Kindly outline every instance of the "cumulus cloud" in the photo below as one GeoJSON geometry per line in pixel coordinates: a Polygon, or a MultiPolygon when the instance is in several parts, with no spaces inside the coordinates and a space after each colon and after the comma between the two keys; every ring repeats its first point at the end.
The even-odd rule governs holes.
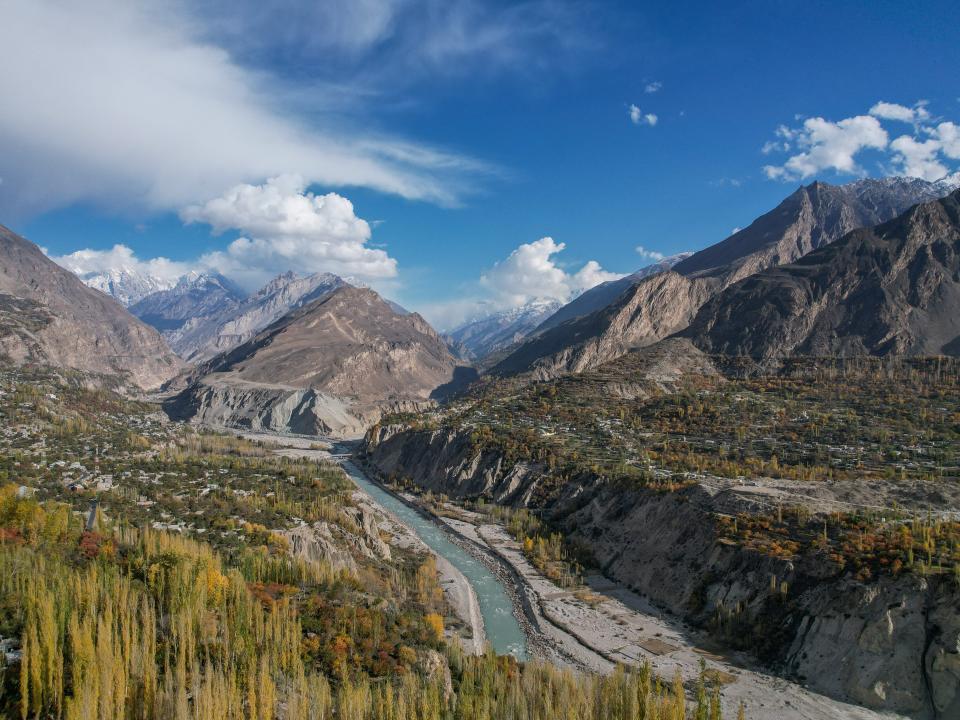
{"type": "Polygon", "coordinates": [[[602,282],[622,277],[622,275],[604,271],[596,261],[589,261],[575,273],[569,273],[554,262],[553,256],[563,251],[567,245],[555,241],[549,236],[536,241],[520,245],[507,257],[481,276],[480,282],[498,304],[504,307],[520,306],[534,299],[547,299],[564,301],[602,282]]]}
{"type": "Polygon", "coordinates": [[[238,230],[242,235],[230,243],[226,250],[211,252],[200,258],[198,265],[214,268],[248,288],[256,287],[272,276],[290,269],[305,272],[329,272],[366,281],[394,277],[397,273],[397,262],[384,250],[367,246],[372,234],[369,223],[356,215],[352,203],[337,193],[318,195],[307,192],[304,178],[292,174],[274,178],[261,185],[242,184],[203,204],[186,207],[180,214],[185,223],[207,223],[218,234],[228,230],[238,230]]]}
{"type": "Polygon", "coordinates": [[[650,94],[658,92],[662,87],[662,82],[658,81],[654,81],[646,84],[644,88],[644,93],[650,94]]]}
{"type": "Polygon", "coordinates": [[[187,10],[189,3],[162,3],[156,0],[65,2],[34,0],[4,4],[0,14],[0,47],[4,47],[5,69],[0,76],[0,175],[6,179],[0,191],[0,213],[26,215],[80,201],[91,201],[114,207],[137,205],[152,209],[175,209],[213,195],[239,182],[255,182],[284,173],[296,173],[313,182],[334,186],[364,186],[406,197],[454,203],[483,164],[406,140],[346,128],[363,127],[355,118],[350,123],[339,113],[312,112],[308,121],[288,104],[289,87],[271,75],[242,67],[224,49],[205,38],[205,27],[187,10]]]}
{"type": "Polygon", "coordinates": [[[632,104],[628,108],[628,114],[631,121],[634,125],[644,125],[655,126],[658,121],[658,115],[651,113],[643,113],[639,106],[632,104]]]}
{"type": "Polygon", "coordinates": [[[960,126],[952,122],[942,122],[932,131],[940,146],[942,153],[947,157],[951,159],[960,159],[960,126]]]}
{"type": "Polygon", "coordinates": [[[451,329],[471,319],[522,306],[531,302],[548,301],[567,302],[583,292],[601,283],[622,278],[623,274],[605,271],[598,262],[591,260],[572,273],[559,265],[554,257],[566,248],[565,243],[559,243],[549,236],[533,242],[522,244],[506,257],[480,276],[478,289],[456,300],[429,304],[420,307],[420,311],[440,329],[451,329]]]}
{"type": "Polygon", "coordinates": [[[913,123],[928,120],[930,116],[925,106],[925,102],[919,102],[912,107],[903,106],[899,104],[880,101],[870,108],[869,114],[876,117],[884,119],[913,123]]]}
{"type": "Polygon", "coordinates": [[[160,257],[145,260],[138,258],[131,248],[122,244],[117,244],[108,250],[82,249],[66,255],[51,258],[60,265],[79,275],[100,273],[112,270],[122,270],[151,276],[165,282],[173,282],[192,269],[192,265],[160,257]]]}
{"type": "Polygon", "coordinates": [[[897,138],[891,142],[890,147],[894,152],[894,161],[902,174],[912,177],[917,177],[934,182],[948,174],[948,168],[937,159],[941,147],[939,142],[934,139],[919,141],[910,136],[905,135],[897,138]]]}
{"type": "Polygon", "coordinates": [[[648,249],[641,245],[639,245],[634,249],[640,257],[655,262],[662,261],[666,257],[663,253],[653,250],[648,249]]]}
{"type": "Polygon", "coordinates": [[[787,181],[804,180],[824,171],[831,171],[842,174],[866,175],[867,171],[858,163],[858,156],[869,150],[879,153],[886,162],[880,164],[880,170],[933,181],[941,179],[952,172],[947,160],[960,159],[960,126],[950,121],[935,122],[928,109],[926,101],[919,101],[911,106],[882,101],[874,104],[867,115],[860,115],[833,122],[818,117],[806,119],[799,129],[782,125],[777,128],[774,139],[764,144],[761,149],[764,154],[793,153],[782,165],[768,165],[763,168],[768,178],[787,181]],[[880,120],[895,123],[913,124],[913,133],[900,135],[892,139],[880,120]]]}
{"type": "Polygon", "coordinates": [[[785,142],[794,144],[803,150],[789,158],[782,166],[765,165],[764,170],[768,178],[788,180],[805,179],[825,170],[851,174],[861,174],[855,157],[866,148],[885,149],[888,142],[888,135],[876,118],[868,115],[861,115],[834,122],[819,117],[807,118],[800,129],[794,131],[784,128],[779,133],[785,142]]]}
{"type": "Polygon", "coordinates": [[[303,177],[286,175],[274,178],[260,185],[242,184],[203,204],[189,206],[180,213],[184,222],[209,224],[215,235],[230,230],[242,233],[224,249],[206,253],[188,261],[173,261],[163,257],[141,260],[128,246],[118,245],[109,250],[84,249],[53,259],[77,274],[123,269],[151,275],[165,281],[174,280],[191,270],[220,272],[249,291],[255,290],[276,275],[291,270],[301,273],[330,272],[359,283],[381,283],[397,276],[397,262],[384,249],[370,247],[371,228],[368,222],[357,216],[351,201],[335,193],[318,195],[308,192],[303,177]]]}

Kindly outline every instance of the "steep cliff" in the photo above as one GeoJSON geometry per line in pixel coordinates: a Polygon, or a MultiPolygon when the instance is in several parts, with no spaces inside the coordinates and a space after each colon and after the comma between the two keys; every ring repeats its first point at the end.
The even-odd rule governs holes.
{"type": "Polygon", "coordinates": [[[724,541],[717,526],[718,517],[756,509],[748,494],[698,483],[674,492],[619,487],[592,475],[572,478],[558,485],[544,466],[506,461],[500,452],[476,448],[469,430],[413,430],[396,425],[372,428],[362,448],[367,462],[385,478],[401,479],[455,498],[485,498],[501,504],[536,507],[571,539],[586,545],[606,574],[676,614],[713,631],[723,641],[749,650],[769,665],[823,693],[874,708],[903,713],[915,718],[954,718],[960,711],[960,596],[953,580],[942,576],[919,577],[912,574],[864,582],[807,558],[781,559],[724,541]]]}

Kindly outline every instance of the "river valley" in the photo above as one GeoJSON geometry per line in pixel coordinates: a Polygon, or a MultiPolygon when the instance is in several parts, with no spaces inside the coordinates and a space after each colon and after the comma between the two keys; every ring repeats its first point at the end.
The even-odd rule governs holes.
{"type": "Polygon", "coordinates": [[[705,636],[628,589],[597,574],[586,578],[587,587],[602,600],[587,602],[551,582],[531,564],[503,526],[451,503],[449,517],[433,517],[419,507],[416,495],[397,495],[378,484],[349,454],[349,445],[331,445],[329,451],[317,449],[315,438],[242,433],[248,437],[277,445],[275,452],[282,455],[333,459],[339,462],[356,486],[379,510],[404,527],[437,556],[443,584],[451,603],[467,625],[471,624],[469,595],[476,598],[484,638],[498,654],[512,654],[522,660],[544,660],[586,671],[609,673],[619,664],[629,665],[649,661],[655,672],[668,681],[678,669],[689,689],[693,687],[703,662],[714,677],[723,679],[723,716],[734,718],[742,702],[749,717],[761,720],[897,720],[906,716],[870,710],[821,695],[761,669],[745,655],[725,652],[705,636]]]}

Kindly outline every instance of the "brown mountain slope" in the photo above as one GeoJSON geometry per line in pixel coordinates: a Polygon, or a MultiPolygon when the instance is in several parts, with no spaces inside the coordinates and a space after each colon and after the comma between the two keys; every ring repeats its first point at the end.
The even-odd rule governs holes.
{"type": "Polygon", "coordinates": [[[790,265],[770,269],[735,284],[706,304],[686,333],[706,352],[767,358],[791,355],[960,355],[960,190],[944,199],[915,206],[896,219],[870,229],[860,229],[790,265]]]}
{"type": "Polygon", "coordinates": [[[193,417],[214,424],[308,433],[357,434],[387,409],[412,408],[440,396],[462,376],[441,337],[417,314],[400,315],[374,291],[346,285],[278,320],[250,340],[198,367],[188,388],[170,403],[169,412],[178,417],[193,417]]]}
{"type": "Polygon", "coordinates": [[[157,331],[138,320],[110,297],[85,285],[73,274],[48,259],[38,247],[0,225],[0,354],[7,356],[15,363],[34,362],[96,374],[117,375],[143,389],[157,387],[180,371],[182,364],[166,345],[157,331]]]}
{"type": "Polygon", "coordinates": [[[949,192],[949,187],[916,179],[890,178],[879,180],[863,180],[838,187],[819,182],[798,189],[773,210],[754,221],[749,227],[677,264],[671,271],[647,278],[629,288],[614,303],[594,313],[558,325],[525,342],[490,370],[491,374],[508,375],[530,372],[540,378],[585,370],[619,356],[633,348],[646,346],[686,328],[705,302],[735,282],[773,266],[794,261],[814,249],[827,245],[855,228],[873,225],[895,217],[916,203],[935,199],[949,192]]]}

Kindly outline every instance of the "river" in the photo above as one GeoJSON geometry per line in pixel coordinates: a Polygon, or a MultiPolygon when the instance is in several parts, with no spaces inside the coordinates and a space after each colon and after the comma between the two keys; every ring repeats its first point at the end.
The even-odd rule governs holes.
{"type": "Polygon", "coordinates": [[[420,539],[436,553],[444,557],[464,574],[476,592],[487,638],[497,654],[510,654],[521,660],[528,660],[526,639],[517,620],[513,614],[513,605],[509,596],[499,579],[482,563],[450,540],[445,532],[433,522],[367,478],[362,471],[350,462],[344,462],[342,466],[354,483],[378,504],[415,532],[420,539]]]}

